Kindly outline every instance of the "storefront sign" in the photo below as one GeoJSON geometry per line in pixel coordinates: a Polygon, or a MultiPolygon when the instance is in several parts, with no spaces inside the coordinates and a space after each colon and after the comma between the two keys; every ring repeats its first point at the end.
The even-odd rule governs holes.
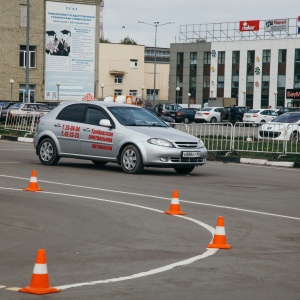
{"type": "Polygon", "coordinates": [[[257,20],[251,20],[249,21],[240,21],[240,23],[239,30],[242,31],[259,31],[259,22],[261,21],[257,20]]]}
{"type": "Polygon", "coordinates": [[[287,89],[286,92],[286,98],[289,99],[300,99],[300,89],[287,89]]]}
{"type": "Polygon", "coordinates": [[[265,30],[266,32],[281,31],[288,31],[289,27],[288,19],[274,19],[272,20],[267,20],[265,24],[265,30]]]}

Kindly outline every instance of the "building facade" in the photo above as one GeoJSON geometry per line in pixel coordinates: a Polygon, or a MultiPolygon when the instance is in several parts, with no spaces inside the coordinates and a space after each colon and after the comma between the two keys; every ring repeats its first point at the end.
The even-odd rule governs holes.
{"type": "Polygon", "coordinates": [[[97,94],[99,99],[104,98],[108,96],[123,95],[137,96],[150,101],[163,101],[168,99],[169,64],[169,49],[163,48],[156,49],[156,56],[157,60],[155,64],[155,55],[150,48],[143,45],[117,44],[110,43],[100,43],[99,48],[99,69],[97,87],[97,94]],[[154,97],[154,71],[155,73],[155,100],[154,97]]]}
{"type": "MultiPolygon", "coordinates": [[[[46,47],[46,39],[45,35],[46,29],[46,6],[49,1],[43,0],[12,0],[8,1],[4,0],[0,0],[1,9],[0,28],[3,41],[3,45],[0,49],[0,98],[3,100],[9,100],[29,102],[37,102],[45,100],[45,81],[46,47]],[[28,65],[27,62],[27,46],[29,50],[28,53],[28,65]],[[29,11],[27,4],[29,1],[29,11]]],[[[86,5],[93,5],[96,10],[95,15],[99,17],[100,6],[101,0],[66,0],[62,1],[52,0],[49,2],[57,2],[73,5],[79,4],[86,5]]],[[[98,41],[95,45],[95,67],[94,74],[98,74],[98,45],[98,41]]],[[[99,37],[99,18],[96,18],[96,27],[95,37],[99,37]]]]}
{"type": "Polygon", "coordinates": [[[193,103],[202,104],[216,99],[235,98],[238,105],[244,105],[254,108],[274,108],[286,106],[299,106],[300,96],[300,35],[298,34],[300,23],[297,19],[281,19],[279,20],[253,21],[242,21],[238,23],[207,24],[204,28],[194,25],[190,31],[187,27],[181,29],[184,40],[177,44],[171,44],[170,51],[170,82],[169,97],[172,102],[187,103],[190,99],[193,103]]]}

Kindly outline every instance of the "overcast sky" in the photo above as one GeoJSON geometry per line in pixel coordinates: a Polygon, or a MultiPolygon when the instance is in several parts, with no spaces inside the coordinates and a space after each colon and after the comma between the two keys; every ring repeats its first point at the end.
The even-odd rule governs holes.
{"type": "Polygon", "coordinates": [[[291,18],[297,18],[300,13],[300,6],[298,0],[209,0],[205,1],[197,0],[186,0],[184,1],[174,0],[104,0],[103,19],[103,25],[104,37],[114,43],[119,43],[123,38],[128,37],[133,39],[139,44],[147,46],[154,46],[155,40],[155,26],[137,23],[141,21],[151,24],[158,21],[161,24],[174,21],[176,23],[160,26],[157,30],[157,47],[170,47],[170,43],[179,42],[180,25],[195,24],[221,23],[226,22],[237,22],[247,20],[261,20],[291,18]]]}

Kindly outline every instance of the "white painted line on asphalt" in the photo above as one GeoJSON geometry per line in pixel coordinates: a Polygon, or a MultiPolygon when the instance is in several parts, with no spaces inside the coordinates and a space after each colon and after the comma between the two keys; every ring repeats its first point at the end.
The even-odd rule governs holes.
{"type": "MultiPolygon", "coordinates": [[[[162,267],[143,272],[138,273],[126,276],[113,278],[110,279],[91,281],[59,286],[55,287],[61,290],[65,289],[94,285],[102,283],[108,283],[121,281],[139,278],[152,275],[163,272],[168,271],[176,267],[187,265],[199,260],[210,256],[216,253],[220,249],[207,249],[203,254],[181,261],[162,267]]],[[[80,198],[111,203],[124,205],[149,210],[163,214],[165,212],[160,210],[140,205],[117,201],[85,196],[76,195],[51,192],[40,192],[46,194],[57,195],[65,197],[80,198]]],[[[191,221],[203,227],[209,231],[213,237],[215,229],[209,225],[202,222],[185,216],[177,215],[173,215],[173,216],[191,221]]],[[[20,189],[16,189],[0,187],[0,189],[14,190],[23,191],[20,189]]],[[[15,290],[15,288],[7,288],[7,290],[15,290]]]]}
{"type": "MultiPolygon", "coordinates": [[[[300,218],[291,216],[276,214],[259,211],[250,210],[241,208],[225,206],[220,205],[216,205],[209,203],[205,203],[190,201],[182,199],[180,199],[180,202],[184,203],[188,203],[196,205],[200,205],[219,208],[239,211],[251,213],[256,214],[266,215],[268,216],[284,218],[296,220],[300,220],[300,218]]],[[[39,182],[41,182],[60,185],[86,189],[104,191],[114,193],[118,193],[122,194],[138,196],[150,198],[166,200],[170,201],[171,198],[142,194],[130,192],[118,191],[100,188],[99,188],[84,186],[55,182],[39,180],[39,182]]],[[[28,178],[24,178],[4,175],[0,175],[0,177],[12,178],[17,179],[28,180],[28,178]]]]}

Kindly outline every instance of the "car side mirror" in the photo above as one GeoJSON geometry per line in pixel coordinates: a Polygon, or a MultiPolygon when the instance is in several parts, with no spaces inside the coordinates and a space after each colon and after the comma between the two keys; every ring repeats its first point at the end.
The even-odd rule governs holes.
{"type": "Polygon", "coordinates": [[[100,126],[108,127],[111,128],[112,126],[112,125],[109,119],[101,119],[99,123],[100,126]]]}

